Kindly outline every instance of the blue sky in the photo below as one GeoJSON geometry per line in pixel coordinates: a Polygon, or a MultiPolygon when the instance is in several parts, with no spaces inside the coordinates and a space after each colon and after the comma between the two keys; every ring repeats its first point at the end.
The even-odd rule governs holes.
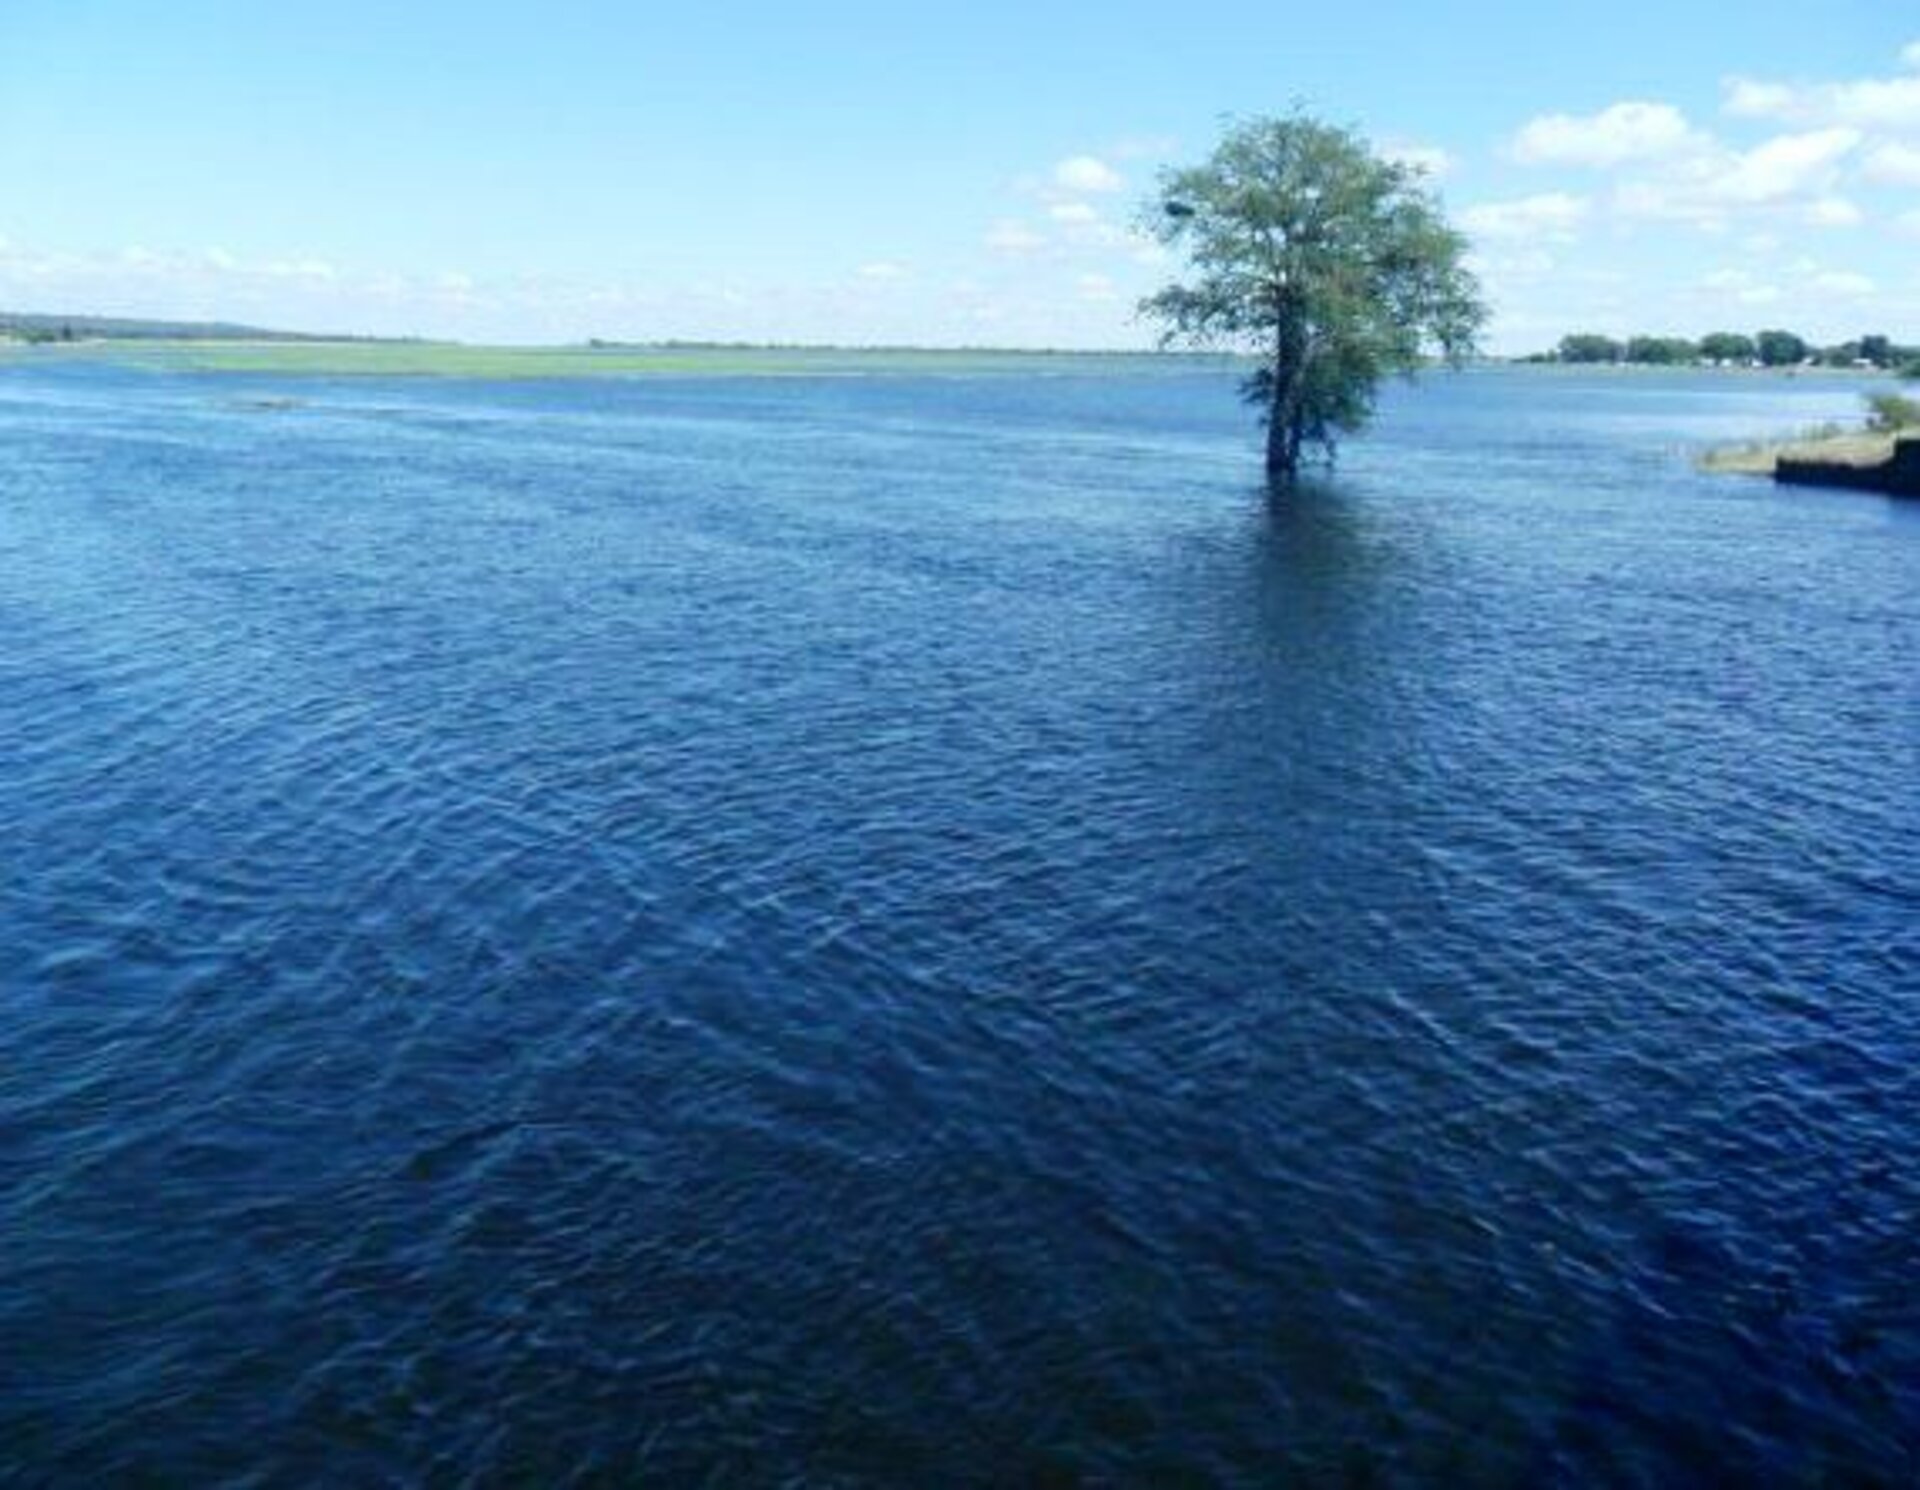
{"type": "Polygon", "coordinates": [[[1449,211],[1469,231],[1495,313],[1494,350],[1529,350],[1575,328],[1687,332],[1782,323],[1829,340],[1878,328],[1920,342],[1920,10],[1882,0],[1753,5],[1752,0],[1319,4],[897,4],[430,3],[0,0],[0,308],[237,318],[285,326],[510,341],[669,338],[1085,346],[1143,345],[1132,303],[1174,271],[1126,228],[1159,166],[1204,155],[1222,118],[1306,106],[1432,166],[1449,211]]]}

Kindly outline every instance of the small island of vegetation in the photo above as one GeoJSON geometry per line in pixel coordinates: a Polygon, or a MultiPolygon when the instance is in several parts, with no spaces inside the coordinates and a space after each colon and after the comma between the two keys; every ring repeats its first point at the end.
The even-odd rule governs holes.
{"type": "Polygon", "coordinates": [[[1830,423],[1781,440],[1751,442],[1708,450],[1699,460],[1701,468],[1715,473],[1766,476],[1788,484],[1848,487],[1912,496],[1920,494],[1920,400],[1889,391],[1868,397],[1868,417],[1862,429],[1830,423]]]}

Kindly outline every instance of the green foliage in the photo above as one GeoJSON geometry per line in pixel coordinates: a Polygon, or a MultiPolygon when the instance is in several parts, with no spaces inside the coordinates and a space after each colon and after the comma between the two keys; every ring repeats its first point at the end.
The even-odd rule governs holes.
{"type": "Polygon", "coordinates": [[[1140,310],[1163,327],[1162,341],[1252,351],[1263,364],[1243,385],[1243,396],[1260,408],[1268,426],[1267,467],[1271,477],[1292,479],[1306,445],[1331,453],[1338,435],[1364,427],[1383,377],[1414,372],[1431,352],[1457,363],[1470,354],[1486,313],[1473,277],[1464,266],[1465,240],[1449,226],[1418,169],[1376,157],[1358,134],[1297,114],[1234,125],[1202,165],[1166,172],[1141,217],[1144,229],[1188,258],[1193,276],[1141,301],[1140,310]]]}
{"type": "Polygon", "coordinates": [[[1808,354],[1808,345],[1799,335],[1783,330],[1763,330],[1756,336],[1756,346],[1759,359],[1764,366],[1773,367],[1796,365],[1804,361],[1808,354]]]}
{"type": "Polygon", "coordinates": [[[1698,361],[1698,349],[1693,342],[1684,338],[1645,336],[1635,336],[1629,342],[1627,348],[1627,360],[1632,363],[1651,365],[1685,365],[1698,361]]]}
{"type": "Polygon", "coordinates": [[[1755,340],[1746,334],[1730,332],[1715,332],[1703,337],[1699,344],[1700,356],[1711,362],[1742,365],[1752,363],[1758,355],[1755,340]]]}
{"type": "Polygon", "coordinates": [[[1625,344],[1606,336],[1593,333],[1578,333],[1564,337],[1559,344],[1556,355],[1559,361],[1574,364],[1608,364],[1622,362],[1626,356],[1625,344]]]}
{"type": "Polygon", "coordinates": [[[1871,412],[1868,421],[1869,428],[1880,433],[1890,433],[1920,427],[1920,400],[1891,392],[1882,392],[1868,396],[1867,402],[1871,412]]]}
{"type": "Polygon", "coordinates": [[[1653,365],[1686,365],[1701,361],[1718,365],[1747,366],[1757,362],[1769,367],[1794,367],[1809,363],[1838,368],[1903,369],[1920,363],[1914,348],[1902,347],[1883,334],[1871,334],[1818,349],[1796,333],[1777,329],[1762,331],[1757,336],[1725,331],[1712,332],[1695,343],[1682,338],[1636,335],[1624,343],[1605,336],[1588,333],[1565,336],[1555,351],[1541,360],[1581,364],[1624,362],[1653,365]]]}

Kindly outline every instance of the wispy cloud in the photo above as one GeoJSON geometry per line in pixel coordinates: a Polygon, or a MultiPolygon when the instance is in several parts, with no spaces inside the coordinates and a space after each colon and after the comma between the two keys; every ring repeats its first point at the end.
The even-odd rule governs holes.
{"type": "Polygon", "coordinates": [[[1870,297],[1876,290],[1876,283],[1870,276],[1851,271],[1822,271],[1809,276],[1814,288],[1827,293],[1852,298],[1870,297]]]}
{"type": "Polygon", "coordinates": [[[1744,307],[1756,307],[1776,303],[1783,294],[1777,285],[1764,281],[1748,270],[1737,268],[1724,268],[1706,274],[1701,281],[1701,287],[1715,297],[1726,299],[1744,307]]]}
{"type": "Polygon", "coordinates": [[[1894,141],[1883,141],[1867,152],[1863,164],[1863,173],[1871,180],[1905,186],[1920,186],[1920,145],[1912,145],[1894,141]]]}
{"type": "Polygon", "coordinates": [[[1860,225],[1865,219],[1865,214],[1859,206],[1848,198],[1837,196],[1828,196],[1816,200],[1806,209],[1806,220],[1811,226],[1829,228],[1850,228],[1860,225]]]}
{"type": "Polygon", "coordinates": [[[1072,192],[1099,194],[1115,193],[1124,189],[1126,180],[1118,171],[1097,157],[1089,155],[1078,155],[1060,161],[1054,168],[1053,179],[1056,185],[1072,192]]]}
{"type": "Polygon", "coordinates": [[[1012,220],[1002,220],[989,227],[984,239],[985,247],[998,254],[1022,255],[1034,253],[1047,246],[1048,239],[1023,222],[1012,220]]]}
{"type": "Polygon", "coordinates": [[[1519,199],[1475,204],[1460,212],[1460,224],[1471,235],[1482,238],[1566,241],[1588,214],[1591,207],[1585,198],[1565,193],[1556,192],[1538,194],[1519,199]]]}
{"type": "MultiPolygon", "coordinates": [[[[1753,118],[1770,118],[1801,125],[1844,125],[1873,131],[1902,132],[1920,131],[1920,75],[1894,75],[1833,82],[1799,82],[1755,79],[1736,75],[1723,84],[1723,108],[1732,116],[1753,118]]],[[[1920,45],[1919,41],[1903,49],[1899,60],[1912,72],[1920,73],[1920,45]]]]}

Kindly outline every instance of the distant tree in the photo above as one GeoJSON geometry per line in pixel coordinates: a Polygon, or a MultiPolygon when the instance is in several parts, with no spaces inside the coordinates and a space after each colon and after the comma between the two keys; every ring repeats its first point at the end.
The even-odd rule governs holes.
{"type": "Polygon", "coordinates": [[[1260,409],[1266,426],[1266,469],[1276,482],[1291,482],[1308,445],[1332,453],[1338,435],[1365,426],[1381,380],[1391,374],[1411,375],[1432,352],[1455,364],[1471,353],[1486,315],[1475,278],[1465,267],[1466,240],[1448,225],[1420,170],[1376,155],[1358,134],[1297,114],[1237,123],[1201,165],[1165,172],[1141,219],[1147,231],[1188,258],[1194,275],[1141,301],[1140,312],[1163,326],[1162,344],[1223,345],[1255,353],[1262,364],[1242,385],[1243,397],[1260,409]]]}
{"type": "Polygon", "coordinates": [[[1783,330],[1762,330],[1756,337],[1757,356],[1763,364],[1770,367],[1795,365],[1805,361],[1808,354],[1808,344],[1799,335],[1783,330]]]}
{"type": "Polygon", "coordinates": [[[1895,362],[1895,353],[1889,338],[1884,333],[1861,336],[1858,345],[1859,356],[1879,368],[1885,368],[1893,366],[1895,362]]]}
{"type": "Polygon", "coordinates": [[[1580,333],[1564,336],[1559,344],[1557,354],[1560,361],[1578,364],[1617,363],[1625,359],[1627,349],[1622,343],[1606,336],[1592,333],[1580,333]]]}
{"type": "Polygon", "coordinates": [[[1626,353],[1628,362],[1656,365],[1676,365],[1690,363],[1697,359],[1698,353],[1694,343],[1683,338],[1635,336],[1628,343],[1626,353]]]}
{"type": "Polygon", "coordinates": [[[1702,338],[1699,345],[1700,354],[1705,360],[1721,363],[1746,364],[1756,360],[1757,350],[1753,337],[1740,333],[1714,332],[1702,338]]]}

